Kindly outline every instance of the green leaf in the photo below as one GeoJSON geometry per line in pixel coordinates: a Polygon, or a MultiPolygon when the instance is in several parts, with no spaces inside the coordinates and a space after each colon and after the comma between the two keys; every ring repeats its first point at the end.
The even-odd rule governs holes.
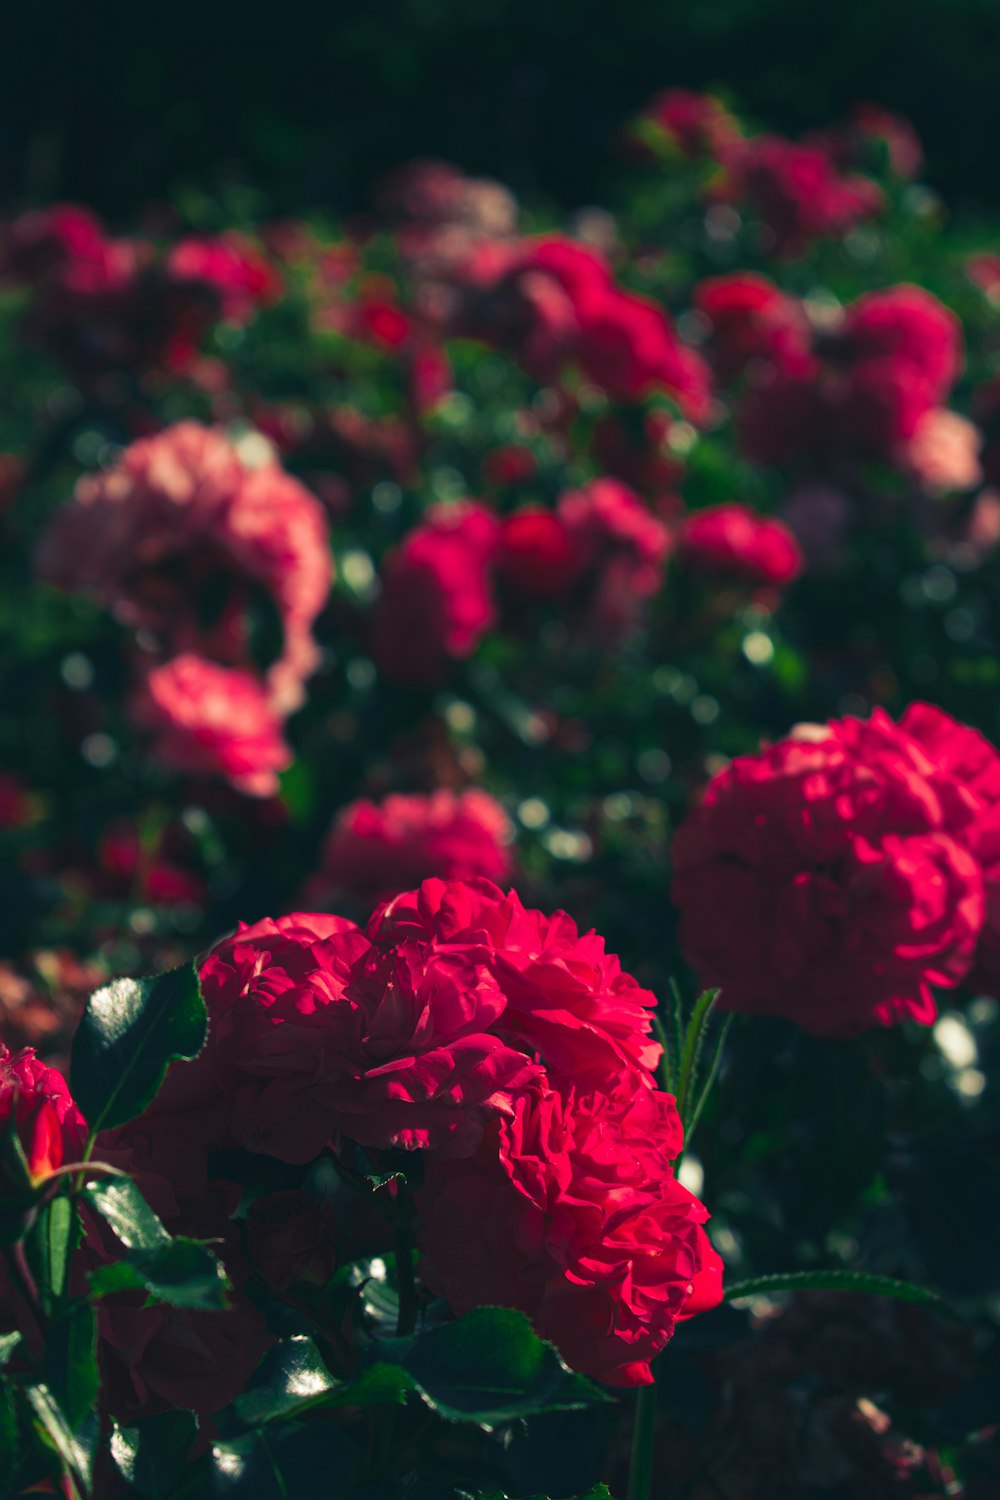
{"type": "Polygon", "coordinates": [[[713,1088],[721,1063],[727,1038],[735,1018],[731,1013],[726,1015],[715,1042],[705,1081],[689,1113],[689,1118],[685,1125],[685,1149],[689,1147],[704,1108],[713,1088]]]}
{"type": "Polygon", "coordinates": [[[585,1378],[569,1369],[552,1346],[539,1338],[524,1313],[504,1308],[482,1306],[454,1323],[439,1325],[412,1336],[382,1341],[373,1347],[373,1364],[397,1366],[409,1376],[418,1395],[446,1420],[475,1423],[487,1429],[541,1412],[576,1409],[611,1398],[585,1378]]]}
{"type": "Polygon", "coordinates": [[[697,1000],[685,1033],[677,1096],[677,1107],[686,1128],[690,1113],[689,1103],[696,1086],[699,1062],[706,1024],[720,993],[718,989],[704,991],[697,1000]]]}
{"type": "Polygon", "coordinates": [[[221,1263],[204,1243],[185,1237],[172,1237],[143,1196],[136,1184],[127,1177],[88,1182],[81,1196],[102,1217],[125,1248],[127,1254],[118,1261],[100,1267],[90,1274],[89,1283],[95,1297],[124,1291],[143,1290],[155,1299],[176,1306],[204,1310],[225,1310],[229,1283],[221,1263]]]}
{"type": "Polygon", "coordinates": [[[93,1308],[87,1302],[77,1302],[51,1325],[46,1344],[44,1367],[46,1382],[73,1433],[77,1434],[95,1408],[100,1385],[97,1357],[97,1331],[93,1308]]]}
{"type": "Polygon", "coordinates": [[[927,1306],[952,1319],[958,1316],[948,1303],[932,1291],[908,1282],[884,1276],[844,1270],[779,1273],[757,1277],[732,1284],[724,1290],[724,1302],[759,1295],[807,1290],[831,1290],[883,1296],[927,1306]]]}
{"type": "Polygon", "coordinates": [[[122,1477],[131,1488],[149,1500],[164,1500],[171,1492],[185,1464],[198,1430],[198,1421],[193,1413],[182,1410],[170,1410],[141,1420],[135,1426],[125,1427],[114,1424],[110,1442],[111,1456],[122,1477]]]}
{"type": "Polygon", "coordinates": [[[61,1461],[83,1485],[85,1491],[89,1492],[92,1478],[92,1455],[97,1433],[97,1423],[92,1424],[92,1430],[79,1435],[73,1430],[52,1392],[46,1384],[40,1382],[23,1386],[23,1392],[39,1435],[58,1455],[61,1461]]]}
{"type": "Polygon", "coordinates": [[[171,1237],[134,1182],[127,1177],[87,1182],[82,1197],[107,1223],[121,1243],[129,1250],[153,1250],[170,1242],[171,1237]]]}
{"type": "Polygon", "coordinates": [[[283,1417],[333,1390],[339,1384],[330,1374],[315,1343],[310,1337],[302,1335],[286,1339],[268,1352],[258,1369],[251,1386],[235,1399],[234,1408],[239,1418],[249,1426],[259,1426],[276,1418],[283,1417]]]}
{"type": "Polygon", "coordinates": [[[16,1349],[21,1342],[22,1336],[20,1332],[15,1331],[0,1335],[0,1368],[4,1368],[9,1362],[16,1349]]]}
{"type": "Polygon", "coordinates": [[[46,1311],[50,1315],[62,1300],[66,1292],[71,1254],[79,1241],[80,1226],[74,1205],[67,1193],[63,1192],[51,1199],[40,1208],[36,1220],[26,1241],[25,1251],[46,1311]]]}
{"type": "Polygon", "coordinates": [[[191,963],[151,978],[115,980],[93,993],[75,1036],[72,1051],[71,1078],[72,1093],[87,1120],[92,1136],[101,1130],[124,1124],[143,1112],[155,1096],[171,1061],[193,1060],[203,1048],[207,1034],[207,1017],[195,964],[191,963]]]}
{"type": "Polygon", "coordinates": [[[207,1247],[200,1242],[182,1237],[177,1237],[152,1249],[129,1251],[123,1259],[100,1267],[89,1275],[91,1292],[98,1297],[124,1291],[143,1290],[156,1301],[179,1307],[209,1311],[224,1311],[228,1305],[227,1293],[229,1284],[224,1268],[207,1247]]]}

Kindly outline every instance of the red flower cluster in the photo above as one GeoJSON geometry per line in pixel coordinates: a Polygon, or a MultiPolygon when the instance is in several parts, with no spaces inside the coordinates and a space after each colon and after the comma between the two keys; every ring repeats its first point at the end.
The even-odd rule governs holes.
{"type": "Polygon", "coordinates": [[[831,155],[822,146],[791,142],[775,135],[762,135],[743,142],[726,156],[728,180],[724,194],[736,203],[746,203],[764,226],[769,244],[765,247],[782,256],[796,256],[819,238],[842,237],[847,231],[879,212],[883,204],[883,192],[873,180],[860,174],[841,175],[831,155]]]}
{"type": "Polygon", "coordinates": [[[466,268],[468,288],[457,331],[483,339],[511,352],[536,380],[553,381],[565,365],[574,364],[613,401],[636,402],[656,391],[672,396],[684,416],[697,423],[706,421],[710,399],[710,380],[702,359],[676,333],[659,304],[623,290],[616,284],[606,260],[597,251],[563,237],[550,236],[503,245],[487,244],[471,257],[466,268]]]}
{"type": "Polygon", "coordinates": [[[933,987],[952,988],[965,979],[996,989],[1000,976],[997,916],[1000,838],[1000,757],[982,737],[929,705],[917,704],[896,724],[880,709],[867,721],[845,719],[822,726],[801,726],[790,738],[756,755],[739,757],[710,783],[702,801],[679,830],[675,846],[674,898],[681,912],[681,943],[686,956],[704,982],[722,986],[722,1004],[733,1010],[782,1014],[816,1034],[848,1036],[909,1017],[928,1025],[936,1015],[933,987]]]}
{"type": "Polygon", "coordinates": [[[562,495],[553,511],[540,506],[523,507],[500,520],[484,507],[473,502],[434,506],[384,562],[381,595],[373,620],[372,651],[379,668],[390,680],[434,687],[446,679],[450,661],[470,656],[484,634],[500,622],[515,623],[520,603],[550,600],[572,608],[585,631],[616,642],[635,624],[642,605],[659,590],[670,548],[670,532],[625,485],[615,480],[600,479],[562,495]]]}
{"type": "Polygon", "coordinates": [[[623,1385],[647,1381],[649,1360],[666,1342],[677,1319],[712,1304],[720,1296],[720,1265],[704,1234],[705,1209],[674,1178],[670,1164],[681,1151],[682,1132],[673,1100],[654,1086],[660,1048],[650,1037],[653,995],[639,987],[593,933],[582,935],[563,912],[548,918],[488,882],[431,880],[379,907],[363,929],[339,917],[303,913],[242,927],[210,953],[200,972],[211,1024],[207,1048],[195,1063],[174,1068],[148,1113],[111,1142],[142,1141],[145,1158],[176,1185],[200,1180],[208,1150],[239,1147],[295,1163],[308,1163],[330,1145],[426,1150],[426,1186],[419,1196],[426,1280],[458,1310],[485,1302],[524,1307],[576,1367],[623,1385]]]}
{"type": "Polygon", "coordinates": [[[24,214],[8,227],[0,255],[0,275],[15,283],[29,284],[36,293],[28,324],[33,336],[65,360],[78,378],[90,383],[109,371],[137,372],[150,367],[184,372],[194,368],[199,340],[220,319],[243,324],[280,295],[284,283],[275,268],[246,238],[235,234],[183,238],[161,256],[152,241],[111,238],[97,216],[74,204],[61,204],[44,211],[24,214]]]}
{"type": "Polygon", "coordinates": [[[860,297],[833,327],[811,329],[804,306],[759,276],[740,273],[707,281],[695,293],[696,304],[710,325],[709,351],[722,378],[746,380],[736,415],[745,454],[756,463],[771,464],[837,458],[846,453],[894,461],[902,456],[928,414],[945,404],[963,363],[960,322],[941,302],[918,286],[901,285],[860,297]]]}
{"type": "Polygon", "coordinates": [[[217,431],[186,421],[132,445],[113,466],[79,481],[73,500],[57,512],[42,540],[38,564],[44,579],[66,590],[90,594],[138,634],[161,662],[143,677],[136,711],[139,721],[159,734],[165,759],[180,769],[224,773],[245,790],[273,791],[274,773],[290,759],[281,739],[281,719],[302,702],[303,684],[319,658],[311,629],[327,598],[333,574],[326,524],[320,502],[272,461],[246,468],[236,447],[217,431]],[[282,648],[260,679],[254,658],[253,630],[276,615],[282,628],[282,648]]]}
{"type": "Polygon", "coordinates": [[[713,579],[734,578],[754,587],[772,592],[789,584],[802,571],[802,553],[793,535],[781,521],[759,515],[746,506],[733,503],[711,508],[688,517],[680,531],[679,550],[682,561],[713,579]]]}

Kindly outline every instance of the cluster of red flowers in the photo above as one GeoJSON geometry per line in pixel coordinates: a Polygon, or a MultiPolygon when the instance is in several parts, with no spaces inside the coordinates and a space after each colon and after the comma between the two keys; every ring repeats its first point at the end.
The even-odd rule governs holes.
{"type": "Polygon", "coordinates": [[[880,147],[892,174],[901,180],[915,176],[923,163],[920,143],[909,123],[870,103],[860,105],[845,124],[797,143],[771,133],[747,137],[740,123],[716,97],[670,88],[657,95],[631,129],[629,145],[646,158],[679,158],[707,170],[706,195],[713,201],[736,205],[759,220],[761,250],[786,258],[800,254],[812,243],[825,237],[839,237],[880,212],[885,196],[873,178],[854,168],[870,165],[873,146],[880,147]]]}
{"type": "Polygon", "coordinates": [[[241,325],[280,296],[283,284],[278,272],[259,250],[238,234],[179,237],[164,255],[149,238],[114,238],[91,211],[72,203],[20,216],[9,226],[0,251],[0,280],[33,289],[29,331],[34,339],[60,355],[76,378],[89,385],[112,373],[139,374],[148,370],[191,371],[199,361],[199,345],[208,329],[221,320],[241,325]]]}
{"type": "Polygon", "coordinates": [[[806,305],[759,274],[737,273],[704,281],[695,290],[695,304],[709,324],[709,350],[721,378],[745,382],[736,418],[745,452],[756,464],[828,463],[846,453],[905,462],[910,444],[918,442],[922,426],[944,406],[962,364],[962,334],[958,319],[933,296],[919,287],[903,285],[868,294],[818,326],[810,319],[806,305]]]}
{"type": "MultiPolygon", "coordinates": [[[[655,997],[624,972],[594,932],[582,935],[564,912],[548,917],[487,881],[429,881],[379,906],[364,927],[331,915],[300,913],[239,928],[202,961],[201,982],[209,1016],[209,1043],[195,1063],[174,1066],[153,1104],[139,1120],[99,1136],[94,1158],[128,1169],[171,1230],[219,1236],[237,1297],[229,1312],[208,1314],[145,1306],[131,1294],[100,1304],[99,1325],[112,1411],[126,1417],[176,1403],[209,1413],[239,1392],[270,1340],[265,1325],[239,1290],[253,1274],[279,1289],[320,1257],[328,1276],[334,1241],[321,1202],[306,1191],[254,1200],[243,1244],[232,1217],[242,1190],[211,1173],[211,1153],[240,1150],[304,1166],[331,1148],[349,1163],[358,1145],[375,1158],[392,1149],[424,1152],[422,1184],[415,1194],[423,1281],[459,1314],[484,1303],[521,1308],[576,1368],[618,1386],[649,1382],[649,1360],[665,1346],[677,1320],[715,1304],[721,1295],[721,1263],[705,1235],[706,1210],[672,1173],[684,1139],[675,1101],[655,1084],[660,1048],[650,1037],[655,997]]],[[[87,1130],[61,1076],[25,1052],[0,1062],[0,1110],[14,1122],[34,1181],[79,1158],[87,1130]]],[[[90,1225],[85,1259],[92,1266],[113,1252],[98,1224],[90,1225]]]]}
{"type": "Polygon", "coordinates": [[[981,735],[927,704],[914,704],[897,725],[880,709],[867,721],[848,718],[825,725],[800,725],[789,738],[753,756],[739,757],[715,778],[675,839],[674,899],[681,912],[681,943],[686,956],[705,982],[723,986],[722,1005],[737,1011],[783,1015],[818,1035],[849,1036],[909,1017],[928,1025],[937,1014],[932,988],[953,988],[963,980],[995,994],[1000,986],[1000,934],[997,929],[1000,819],[1000,756],[981,735]]]}

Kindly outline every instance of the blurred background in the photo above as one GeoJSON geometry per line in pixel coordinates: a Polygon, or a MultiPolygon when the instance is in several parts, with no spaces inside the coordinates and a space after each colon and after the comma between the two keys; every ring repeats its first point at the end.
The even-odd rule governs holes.
{"type": "Polygon", "coordinates": [[[669,0],[635,0],[617,13],[601,0],[386,0],[318,6],[296,0],[275,9],[184,2],[175,6],[17,6],[5,16],[0,191],[8,202],[75,197],[114,217],[144,201],[246,181],[276,210],[326,206],[336,213],[365,204],[368,185],[402,155],[445,155],[469,171],[497,176],[518,193],[544,197],[563,207],[607,199],[617,169],[614,134],[638,103],[666,84],[718,91],[744,113],[794,135],[842,115],[853,102],[870,98],[911,118],[927,147],[929,181],[958,209],[992,204],[1000,195],[994,149],[1000,130],[1000,4],[995,0],[851,0],[826,9],[796,0],[716,0],[708,6],[669,0]]]}

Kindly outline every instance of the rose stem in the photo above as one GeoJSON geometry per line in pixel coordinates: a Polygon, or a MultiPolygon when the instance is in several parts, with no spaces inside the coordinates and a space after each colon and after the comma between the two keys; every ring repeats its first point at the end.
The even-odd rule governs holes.
{"type": "Polygon", "coordinates": [[[655,1383],[640,1388],[636,1402],[627,1496],[627,1500],[651,1500],[655,1429],[657,1405],[656,1396],[657,1388],[655,1383]]]}

